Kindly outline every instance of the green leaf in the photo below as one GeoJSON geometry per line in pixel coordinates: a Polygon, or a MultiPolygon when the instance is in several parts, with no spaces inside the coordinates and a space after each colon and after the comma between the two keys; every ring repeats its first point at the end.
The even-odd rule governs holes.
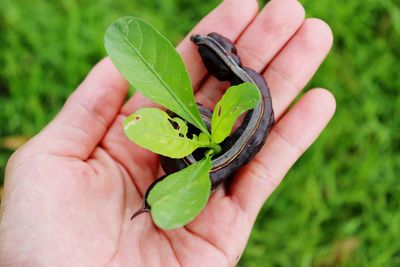
{"type": "Polygon", "coordinates": [[[154,108],[143,108],[126,118],[123,123],[124,130],[127,137],[135,143],[158,154],[173,158],[182,158],[192,153],[196,149],[200,147],[206,147],[210,146],[210,138],[201,132],[199,136],[193,135],[192,139],[187,137],[188,127],[183,119],[177,118],[172,118],[164,111],[154,108]]]}
{"type": "Polygon", "coordinates": [[[243,113],[248,110],[255,108],[259,102],[261,98],[260,93],[256,85],[247,82],[234,86],[230,87],[223,96],[221,100],[217,103],[214,109],[212,116],[211,124],[212,136],[212,142],[217,144],[222,142],[224,139],[230,135],[233,126],[238,117],[243,113]]]}
{"type": "Polygon", "coordinates": [[[105,37],[105,48],[113,63],[121,73],[136,89],[156,103],[160,104],[174,112],[187,121],[198,127],[205,134],[210,135],[200,116],[198,108],[195,102],[190,80],[185,66],[180,56],[168,39],[167,39],[151,25],[141,19],[134,17],[123,17],[116,21],[106,30],[105,37]]]}
{"type": "Polygon", "coordinates": [[[211,158],[207,157],[201,161],[186,168],[178,172],[171,174],[155,185],[148,195],[147,202],[151,208],[150,210],[154,223],[159,227],[167,230],[179,228],[187,224],[191,221],[203,210],[207,203],[210,194],[211,184],[209,173],[211,169],[211,158]]]}

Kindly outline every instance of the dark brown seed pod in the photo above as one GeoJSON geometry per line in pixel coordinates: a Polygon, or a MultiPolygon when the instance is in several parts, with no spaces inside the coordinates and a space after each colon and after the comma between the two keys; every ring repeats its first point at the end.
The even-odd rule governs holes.
{"type": "MultiPolygon", "coordinates": [[[[241,167],[250,161],[261,148],[265,142],[266,137],[270,129],[274,122],[274,116],[269,88],[262,75],[251,69],[242,66],[240,59],[237,54],[237,50],[233,43],[227,38],[217,33],[211,33],[206,36],[194,35],[190,38],[198,47],[201,58],[209,73],[216,77],[219,81],[229,81],[233,86],[245,82],[250,82],[256,84],[262,96],[262,100],[256,108],[248,112],[239,128],[221,144],[222,149],[221,153],[215,156],[212,161],[212,168],[210,172],[210,176],[213,188],[219,185],[226,178],[232,175],[241,167]]],[[[165,157],[161,157],[161,164],[164,170],[167,174],[176,172],[200,160],[203,155],[204,150],[199,149],[192,154],[182,159],[173,159],[165,157]]],[[[212,112],[199,105],[202,118],[209,128],[212,112]]],[[[190,127],[193,134],[198,134],[198,130],[190,127]]]]}

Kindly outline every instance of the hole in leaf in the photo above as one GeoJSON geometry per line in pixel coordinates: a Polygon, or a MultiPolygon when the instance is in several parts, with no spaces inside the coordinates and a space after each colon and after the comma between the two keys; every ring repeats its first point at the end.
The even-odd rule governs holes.
{"type": "Polygon", "coordinates": [[[187,138],[192,139],[193,139],[193,134],[190,132],[189,132],[186,134],[187,138]]]}
{"type": "Polygon", "coordinates": [[[208,149],[204,148],[199,148],[195,150],[192,154],[192,156],[197,160],[195,161],[199,161],[203,159],[205,154],[206,153],[208,149]]]}
{"type": "Polygon", "coordinates": [[[181,133],[179,133],[179,137],[183,138],[185,136],[181,133]]]}
{"type": "Polygon", "coordinates": [[[140,115],[136,115],[135,118],[136,122],[137,121],[141,119],[141,116],[140,115]]]}
{"type": "Polygon", "coordinates": [[[179,130],[179,128],[180,128],[178,123],[169,118],[168,119],[168,120],[173,127],[174,129],[179,130]]]}
{"type": "Polygon", "coordinates": [[[222,108],[223,107],[219,106],[218,111],[218,116],[220,117],[222,112],[222,108]]]}

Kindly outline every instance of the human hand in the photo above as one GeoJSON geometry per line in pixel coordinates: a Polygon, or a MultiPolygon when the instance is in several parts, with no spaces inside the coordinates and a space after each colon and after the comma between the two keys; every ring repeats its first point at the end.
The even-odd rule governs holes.
{"type": "MultiPolygon", "coordinates": [[[[317,19],[304,19],[304,10],[296,0],[273,0],[258,14],[257,1],[226,0],[191,31],[202,35],[215,30],[235,41],[244,65],[263,73],[270,87],[277,122],[269,135],[263,148],[252,161],[238,172],[227,188],[220,187],[213,193],[205,210],[191,223],[183,228],[171,231],[163,231],[155,227],[149,215],[141,215],[130,222],[129,217],[141,204],[143,195],[147,188],[161,173],[158,156],[131,143],[124,135],[121,126],[124,118],[139,108],[153,104],[137,93],[125,103],[128,85],[109,60],[105,59],[95,66],[86,79],[71,96],[55,119],[44,129],[13,155],[8,163],[2,203],[0,230],[0,261],[3,266],[161,266],[232,266],[237,262],[243,251],[257,215],[264,202],[277,186],[291,166],[312,143],[328,122],[335,110],[335,100],[328,91],[321,89],[310,90],[284,115],[287,108],[316,71],[331,47],[332,35],[328,25],[317,19]]],[[[187,36],[178,47],[190,73],[197,101],[211,108],[222,94],[221,85],[213,78],[208,76],[194,45],[187,36]]]]}

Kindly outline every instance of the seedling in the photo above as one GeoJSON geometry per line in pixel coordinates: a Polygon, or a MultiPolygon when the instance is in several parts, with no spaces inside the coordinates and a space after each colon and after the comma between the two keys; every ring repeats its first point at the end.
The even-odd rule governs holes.
{"type": "Polygon", "coordinates": [[[194,219],[206,206],[212,187],[210,172],[213,166],[212,160],[221,152],[221,146],[226,138],[230,136],[234,124],[240,115],[256,107],[262,99],[259,88],[254,83],[246,82],[228,88],[225,94],[217,104],[211,118],[211,131],[205,124],[194,98],[193,90],[187,70],[180,56],[170,42],[150,24],[136,17],[123,17],[112,24],[105,33],[105,48],[113,63],[121,73],[131,84],[140,93],[171,111],[170,113],[154,108],[143,108],[126,118],[123,124],[124,132],[129,139],[140,146],[165,157],[176,159],[182,159],[197,151],[202,151],[197,163],[192,164],[176,172],[161,178],[151,185],[145,196],[143,207],[134,216],[144,211],[149,211],[155,224],[162,229],[174,229],[185,225],[194,219]],[[190,128],[198,128],[197,133],[193,132],[190,128]]]}

